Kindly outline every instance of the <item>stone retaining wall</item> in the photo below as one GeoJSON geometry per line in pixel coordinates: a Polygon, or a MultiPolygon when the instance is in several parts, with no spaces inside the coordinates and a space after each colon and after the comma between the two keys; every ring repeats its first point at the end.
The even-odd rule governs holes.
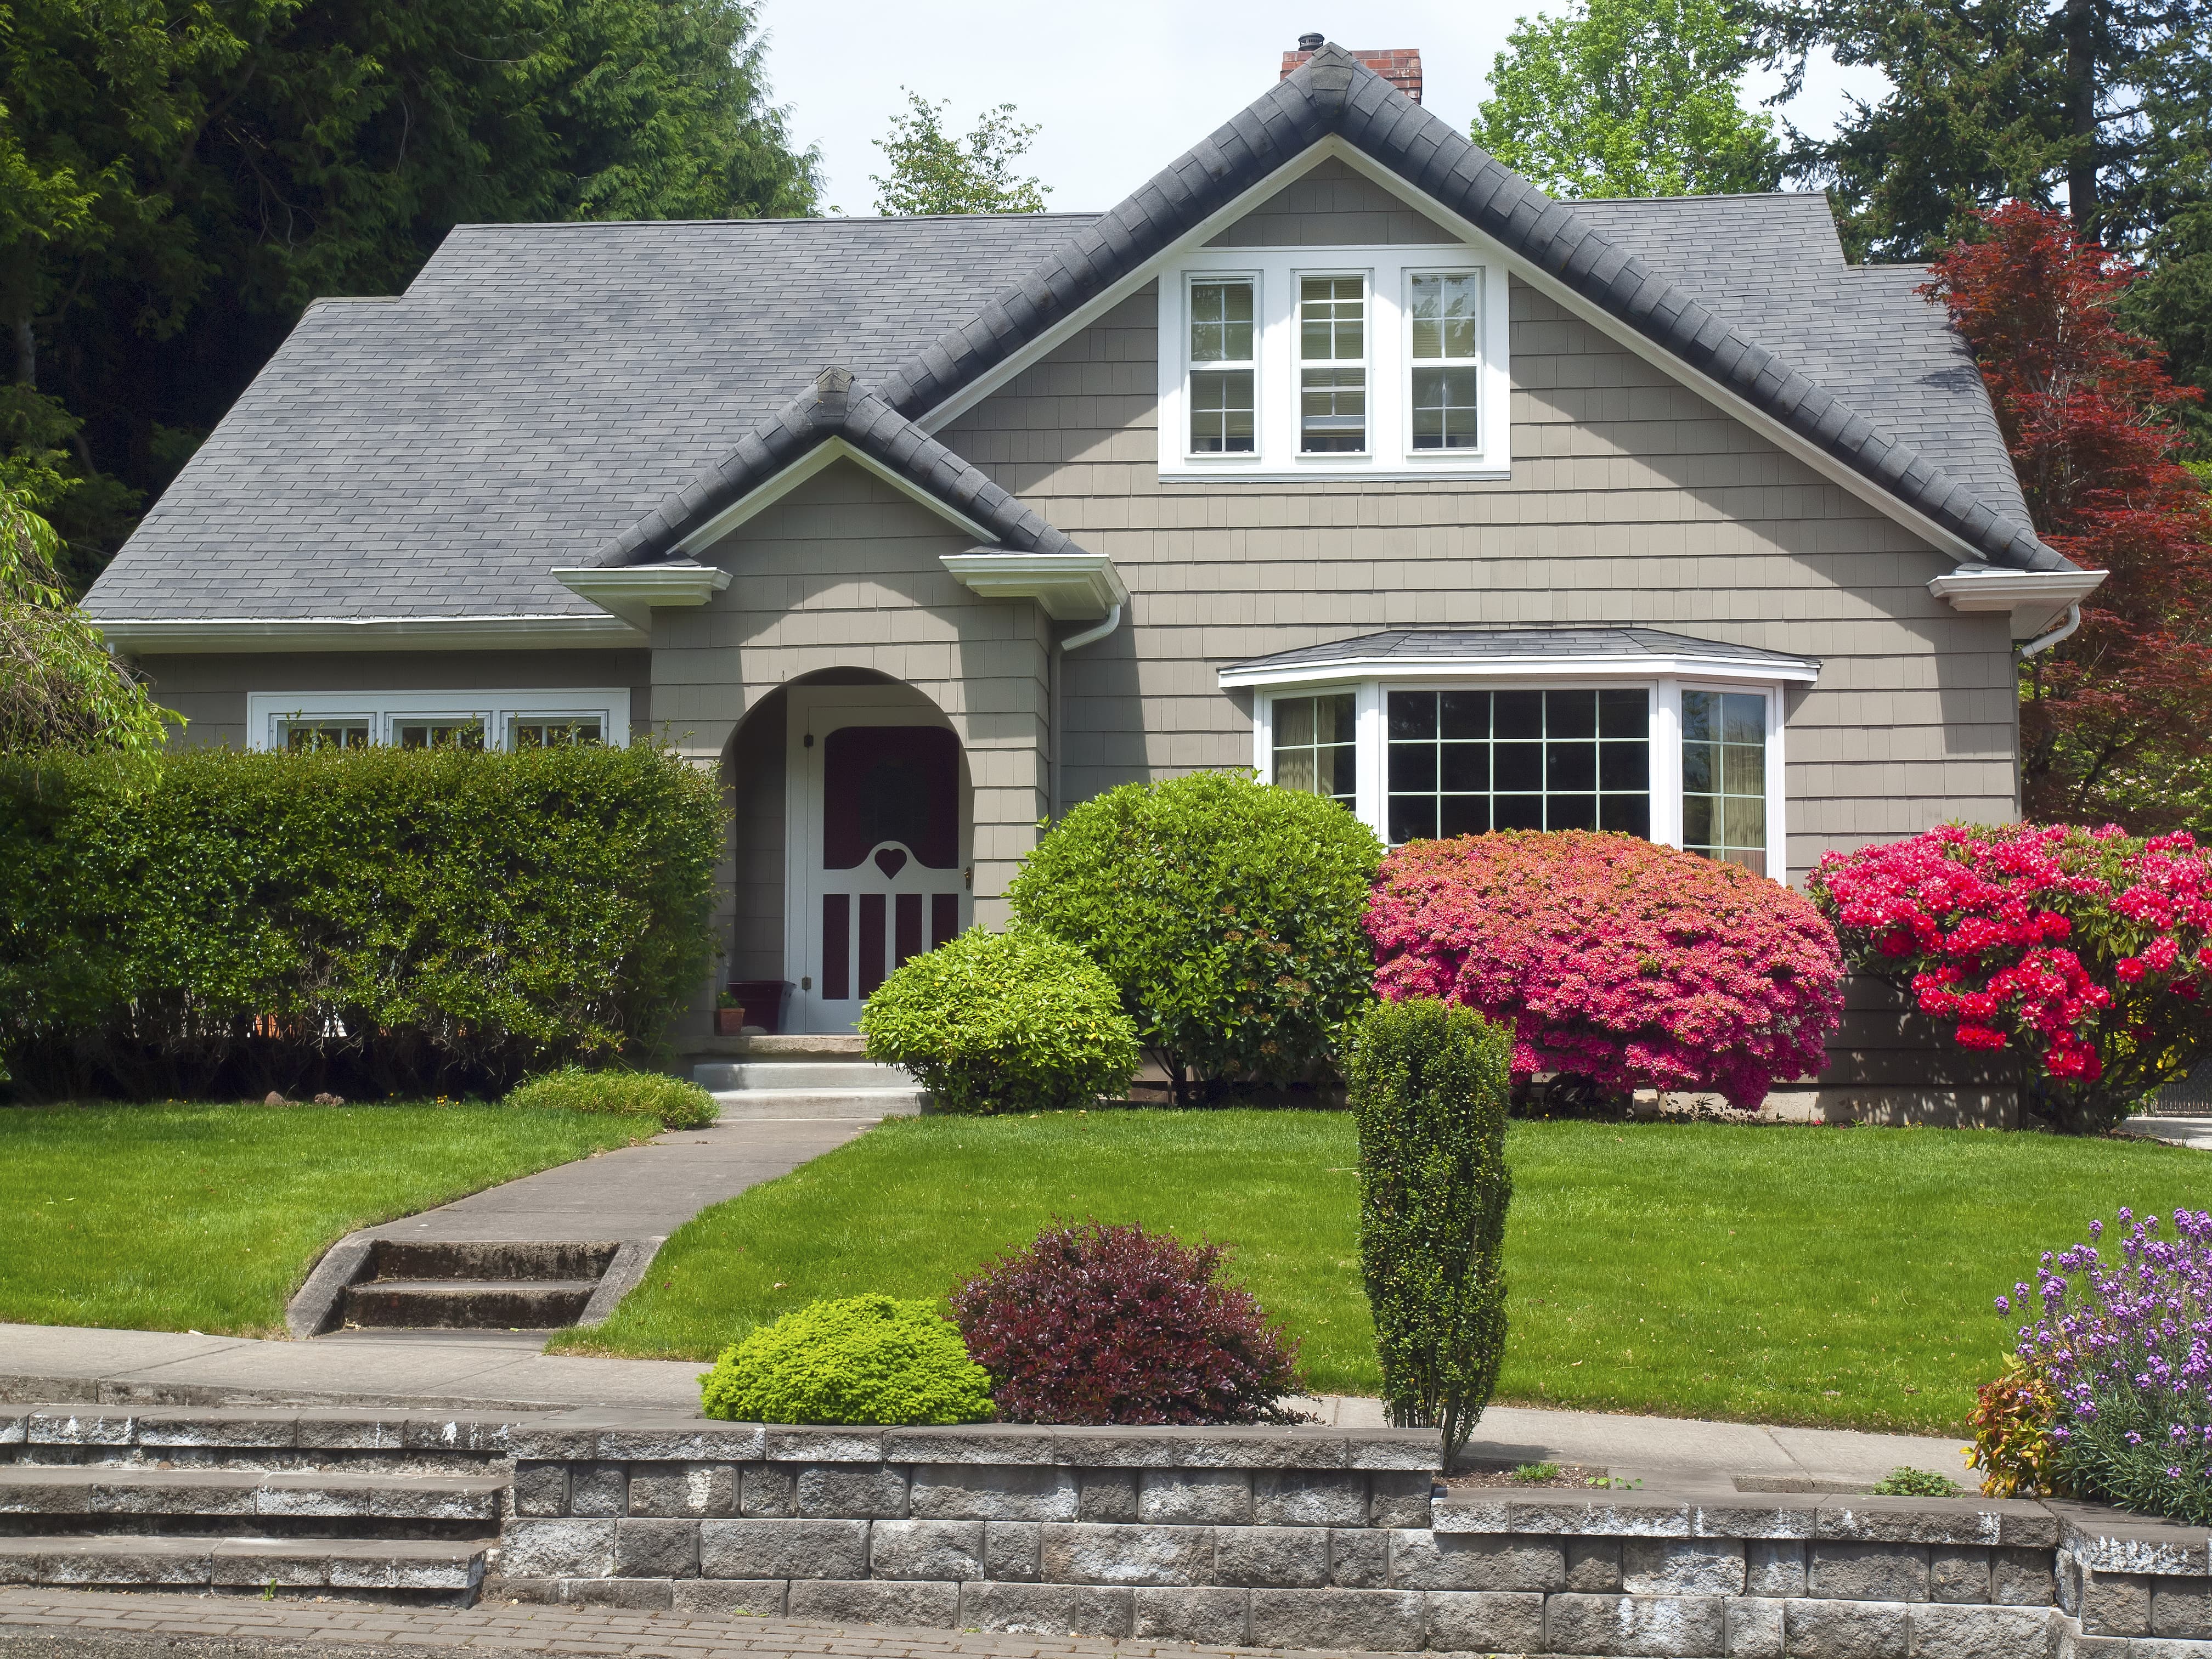
{"type": "Polygon", "coordinates": [[[1273,1430],[812,1429],[633,1420],[620,1425],[517,1431],[514,1511],[490,1595],[919,1626],[1291,1647],[1752,1659],[2212,1659],[2212,1534],[2075,1505],[1787,1494],[1432,1488],[1435,1438],[1429,1432],[1273,1430]]]}

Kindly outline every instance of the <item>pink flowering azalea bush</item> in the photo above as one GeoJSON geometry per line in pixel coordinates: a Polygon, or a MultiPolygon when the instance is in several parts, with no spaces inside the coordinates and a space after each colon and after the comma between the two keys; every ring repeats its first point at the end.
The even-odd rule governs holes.
{"type": "Polygon", "coordinates": [[[1947,825],[1905,841],[1826,856],[1808,884],[1856,969],[1905,983],[1922,1012],[1948,1024],[1961,1047],[2016,1057],[2027,1104],[2060,1128],[2079,1133],[2110,1128],[2152,1090],[2185,1073],[2212,1043],[2212,854],[2185,833],[2139,840],[2118,830],[2021,824],[1990,827],[1947,825]]]}
{"type": "Polygon", "coordinates": [[[1387,1000],[1437,996],[1515,1026],[1511,1072],[1517,1081],[1544,1072],[1580,1076],[1602,1089],[1717,1091],[1739,1108],[1756,1108],[1775,1081],[1819,1072],[1842,1007],[1840,955],[1832,929],[1808,901],[1784,886],[1741,867],[1617,833],[1500,832],[1406,844],[1382,860],[1366,921],[1377,954],[1376,991],[1387,1000]]]}
{"type": "Polygon", "coordinates": [[[2047,1385],[2057,1403],[2055,1484],[2079,1495],[2201,1525],[2212,1524],[2212,1212],[2176,1210],[2170,1238],[2155,1214],[2136,1218],[2124,1206],[2118,1218],[2129,1228],[2114,1261],[2101,1255],[2102,1221],[2089,1223],[2090,1241],[2042,1257],[2033,1287],[2023,1282],[1996,1302],[1998,1312],[2022,1318],[2016,1351],[2020,1363],[2047,1385]]]}

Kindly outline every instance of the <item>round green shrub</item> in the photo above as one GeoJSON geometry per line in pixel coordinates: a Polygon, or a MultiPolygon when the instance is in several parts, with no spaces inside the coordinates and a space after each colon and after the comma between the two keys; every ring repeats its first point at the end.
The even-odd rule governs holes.
{"type": "Polygon", "coordinates": [[[592,1071],[571,1065],[526,1080],[506,1097],[504,1103],[511,1107],[553,1109],[653,1118],[665,1129],[693,1129],[716,1121],[720,1108],[710,1093],[696,1084],[662,1073],[620,1071],[592,1071]]]}
{"type": "Polygon", "coordinates": [[[1081,950],[1048,935],[1026,929],[997,935],[978,927],[936,949],[908,959],[869,998],[859,1022],[872,1060],[903,1066],[930,1094],[934,1110],[979,1114],[1065,1108],[1126,1092],[1138,1064],[1135,1033],[1114,984],[1081,950]]]}
{"type": "Polygon", "coordinates": [[[1374,833],[1333,800],[1257,782],[1249,773],[1214,771],[1114,789],[1073,809],[1028,857],[1008,891],[1016,920],[1081,947],[1118,987],[1140,1042],[1166,1069],[1179,1102],[1218,1098],[1242,1079],[1279,1086],[1296,1080],[1337,1049],[1343,1028],[1372,1000],[1373,951],[1361,923],[1382,849],[1374,833]]]}
{"type": "Polygon", "coordinates": [[[815,1302],[757,1330],[722,1352],[712,1370],[701,1374],[702,1413],[709,1417],[748,1422],[903,1425],[955,1424],[989,1419],[994,1413],[988,1375],[971,1360],[957,1329],[926,1301],[901,1301],[878,1294],[815,1302]]]}

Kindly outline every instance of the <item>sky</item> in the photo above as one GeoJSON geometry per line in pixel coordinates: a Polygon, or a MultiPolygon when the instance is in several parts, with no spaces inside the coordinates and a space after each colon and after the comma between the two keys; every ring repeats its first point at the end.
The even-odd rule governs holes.
{"type": "MultiPolygon", "coordinates": [[[[1049,185],[1048,208],[1082,211],[1107,209],[1278,79],[1281,53],[1312,31],[1351,47],[1419,47],[1424,57],[1425,106],[1464,132],[1486,92],[1485,80],[1517,15],[1543,8],[1485,0],[1394,0],[1357,6],[1218,0],[1207,4],[1133,0],[1107,5],[1015,0],[761,0],[758,16],[769,36],[767,66],[774,101],[789,106],[793,137],[821,146],[828,188],[823,204],[853,215],[872,213],[883,158],[870,141],[885,135],[906,88],[950,103],[947,130],[964,134],[985,108],[1011,100],[1024,121],[1042,128],[1022,167],[1049,185]]],[[[1826,136],[1850,94],[1879,95],[1879,74],[1817,64],[1788,114],[1803,131],[1826,136]]],[[[1757,76],[1747,88],[1753,99],[1772,91],[1779,77],[1757,76]]]]}

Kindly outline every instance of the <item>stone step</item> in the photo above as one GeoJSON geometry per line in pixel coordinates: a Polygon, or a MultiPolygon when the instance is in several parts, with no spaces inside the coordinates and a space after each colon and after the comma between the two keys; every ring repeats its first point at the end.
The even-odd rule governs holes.
{"type": "Polygon", "coordinates": [[[372,1249],[369,1277],[385,1280],[593,1280],[602,1276],[619,1249],[620,1242],[543,1242],[435,1241],[393,1237],[375,1239],[372,1249]]]}
{"type": "Polygon", "coordinates": [[[599,1281],[596,1278],[568,1279],[379,1279],[348,1285],[342,1298],[342,1323],[371,1328],[551,1329],[573,1324],[580,1317],[599,1281]]]}
{"type": "Polygon", "coordinates": [[[910,1091],[916,1087],[913,1078],[899,1066],[862,1060],[746,1060],[720,1066],[724,1080],[719,1086],[730,1091],[776,1090],[830,1092],[854,1090],[910,1091]]]}
{"type": "Polygon", "coordinates": [[[720,1105],[721,1121],[747,1119],[881,1119],[887,1116],[919,1115],[921,1094],[915,1089],[835,1091],[729,1089],[720,1088],[704,1074],[724,1068],[703,1066],[697,1068],[702,1084],[709,1088],[720,1105]]]}
{"type": "Polygon", "coordinates": [[[373,1475],[330,1472],[191,1469],[159,1470],[132,1465],[0,1465],[0,1514],[70,1517],[79,1525],[149,1516],[249,1517],[266,1522],[283,1517],[484,1522],[497,1527],[508,1481],[503,1475],[373,1475]]]}
{"type": "Polygon", "coordinates": [[[61,1585],[264,1589],[269,1586],[434,1594],[467,1604],[482,1582],[496,1537],[458,1540],[233,1538],[137,1535],[60,1534],[39,1537],[0,1537],[0,1583],[61,1585]]]}

